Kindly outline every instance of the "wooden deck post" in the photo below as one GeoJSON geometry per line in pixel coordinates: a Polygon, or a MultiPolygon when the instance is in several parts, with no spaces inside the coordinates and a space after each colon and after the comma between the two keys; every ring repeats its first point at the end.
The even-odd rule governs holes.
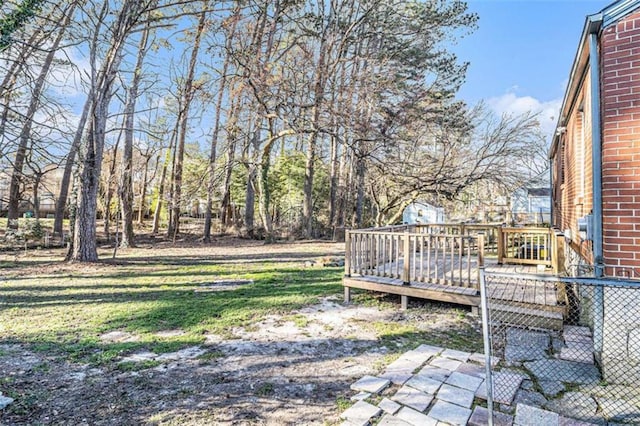
{"type": "Polygon", "coordinates": [[[564,234],[560,233],[555,233],[556,245],[556,254],[555,252],[557,267],[557,271],[554,271],[557,275],[566,273],[565,262],[565,246],[566,242],[565,239],[564,234]]]}
{"type": "Polygon", "coordinates": [[[549,246],[547,249],[547,251],[553,272],[557,275],[558,266],[557,263],[557,254],[558,240],[552,228],[550,228],[549,231],[549,239],[548,237],[549,246]]]}
{"type": "Polygon", "coordinates": [[[551,230],[552,251],[550,252],[553,271],[554,275],[558,275],[564,272],[565,252],[565,241],[563,233],[556,233],[551,230]]]}
{"type": "Polygon", "coordinates": [[[506,245],[505,245],[503,229],[501,226],[497,228],[497,262],[500,266],[503,262],[505,248],[506,245]]]}
{"type": "MultiPolygon", "coordinates": [[[[351,275],[350,271],[351,267],[351,236],[349,230],[345,230],[345,263],[344,261],[345,270],[344,277],[350,277],[351,275]]],[[[351,287],[344,286],[344,303],[351,303],[351,287]]],[[[342,284],[344,285],[344,280],[342,284]]]]}
{"type": "Polygon", "coordinates": [[[408,308],[408,296],[404,295],[401,295],[401,309],[403,310],[407,310],[408,308]]]}
{"type": "Polygon", "coordinates": [[[351,276],[351,235],[349,230],[345,230],[345,263],[344,261],[345,268],[345,274],[343,274],[347,277],[351,276]]]}
{"type": "Polygon", "coordinates": [[[345,286],[344,289],[344,303],[350,303],[351,301],[351,288],[345,286]]]}
{"type": "Polygon", "coordinates": [[[403,273],[402,277],[403,285],[409,285],[410,283],[410,235],[408,231],[405,231],[404,235],[403,250],[403,273]]]}
{"type": "MultiPolygon", "coordinates": [[[[551,258],[554,276],[562,275],[566,272],[565,267],[565,238],[563,233],[552,231],[553,250],[551,254],[552,258],[551,258]]],[[[566,284],[562,282],[558,282],[556,288],[556,295],[558,303],[567,306],[569,305],[569,300],[566,288],[566,284]]]]}

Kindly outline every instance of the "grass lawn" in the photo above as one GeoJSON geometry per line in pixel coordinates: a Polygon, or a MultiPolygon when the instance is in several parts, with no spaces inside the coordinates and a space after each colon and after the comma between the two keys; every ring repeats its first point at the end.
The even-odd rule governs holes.
{"type": "Polygon", "coordinates": [[[191,256],[186,258],[152,250],[152,256],[144,256],[141,250],[132,250],[116,262],[88,265],[68,265],[52,262],[33,251],[28,260],[16,263],[7,259],[0,263],[3,278],[0,282],[0,333],[3,343],[27,343],[33,349],[63,356],[75,361],[102,364],[124,354],[144,349],[158,353],[169,352],[203,342],[206,334],[213,333],[229,338],[233,336],[234,328],[248,326],[268,314],[284,314],[316,301],[318,297],[341,292],[341,268],[303,268],[299,260],[275,261],[268,259],[226,259],[221,256],[191,256]],[[194,291],[204,285],[220,279],[248,279],[254,283],[222,291],[194,291]],[[100,336],[111,331],[125,331],[136,336],[136,341],[111,343],[101,341],[100,336]],[[176,336],[158,336],[158,332],[178,329],[184,333],[176,336]]]}
{"type": "MultiPolygon", "coordinates": [[[[118,251],[117,259],[93,264],[64,264],[62,249],[0,251],[0,392],[15,401],[1,412],[0,424],[109,424],[191,425],[216,424],[339,424],[339,415],[352,393],[350,385],[365,374],[376,374],[401,354],[423,343],[467,351],[483,349],[478,317],[470,316],[465,308],[413,300],[409,310],[400,311],[398,297],[357,291],[352,305],[342,305],[342,268],[313,266],[308,261],[342,254],[344,245],[325,242],[274,244],[224,238],[209,245],[196,241],[171,242],[160,240],[139,248],[118,251]]],[[[113,249],[105,246],[100,253],[102,259],[111,259],[113,249]]]]}

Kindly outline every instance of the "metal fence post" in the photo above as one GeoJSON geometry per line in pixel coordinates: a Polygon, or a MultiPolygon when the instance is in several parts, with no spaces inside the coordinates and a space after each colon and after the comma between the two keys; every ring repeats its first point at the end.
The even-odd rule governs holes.
{"type": "Polygon", "coordinates": [[[491,355],[491,348],[489,322],[488,301],[487,296],[484,266],[479,266],[479,280],[481,300],[481,308],[485,361],[486,386],[487,398],[488,420],[488,425],[493,426],[493,395],[491,355]]]}
{"type": "Polygon", "coordinates": [[[478,258],[477,263],[478,261],[478,281],[479,283],[482,278],[481,274],[482,275],[481,271],[485,270],[484,269],[484,255],[485,235],[482,233],[478,233],[477,238],[478,253],[477,251],[478,258]]]}

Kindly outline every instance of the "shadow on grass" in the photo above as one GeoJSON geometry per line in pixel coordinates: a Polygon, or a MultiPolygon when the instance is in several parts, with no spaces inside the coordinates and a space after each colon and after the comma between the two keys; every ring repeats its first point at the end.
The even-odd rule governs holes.
{"type": "MultiPolygon", "coordinates": [[[[32,280],[36,279],[41,280],[50,280],[50,284],[36,287],[44,291],[47,289],[58,290],[62,287],[74,288],[85,286],[76,282],[66,285],[59,280],[63,279],[96,281],[101,279],[105,280],[120,279],[130,280],[147,278],[180,277],[207,276],[218,277],[245,275],[253,271],[240,271],[218,270],[211,271],[201,270],[194,271],[194,270],[180,272],[169,270],[143,272],[131,270],[106,274],[86,274],[68,273],[60,275],[37,275],[13,277],[6,280],[7,283],[32,280]]],[[[178,284],[182,285],[185,283],[174,283],[158,282],[160,283],[139,284],[138,287],[150,286],[173,285],[178,284]]],[[[104,288],[119,287],[123,284],[107,284],[98,286],[104,288]]],[[[21,289],[29,286],[1,286],[0,290],[10,288],[21,289]]],[[[261,269],[260,272],[266,273],[280,271],[276,268],[271,269],[261,269]]]]}
{"type": "Polygon", "coordinates": [[[204,264],[255,263],[266,262],[287,263],[332,256],[323,256],[320,254],[292,252],[269,252],[257,254],[215,255],[197,256],[193,255],[176,257],[175,255],[157,256],[141,256],[123,257],[113,260],[109,259],[102,261],[107,264],[128,265],[170,265],[181,266],[197,264],[204,264]]]}
{"type": "MultiPolygon", "coordinates": [[[[70,424],[79,417],[100,413],[108,406],[110,424],[179,424],[181,420],[190,420],[189,424],[207,424],[224,418],[226,424],[244,424],[249,420],[269,419],[272,424],[283,409],[296,416],[297,424],[315,423],[320,419],[316,416],[330,414],[337,398],[350,395],[349,384],[357,379],[353,374],[342,370],[358,365],[352,358],[376,345],[376,340],[330,338],[301,341],[285,340],[274,342],[252,342],[250,346],[232,342],[208,347],[210,353],[222,355],[155,371],[151,374],[124,375],[115,380],[109,380],[117,370],[100,379],[87,380],[80,386],[57,382],[53,380],[28,380],[16,386],[17,402],[3,413],[3,420],[10,424],[36,424],[50,413],[52,406],[56,408],[56,421],[70,424]],[[224,356],[242,357],[242,368],[238,368],[237,362],[224,362],[224,356]],[[75,405],[69,401],[82,401],[75,405]],[[278,375],[269,375],[276,370],[278,375]]],[[[146,349],[134,343],[106,345],[101,349],[112,351],[120,350],[125,353],[146,349]]],[[[94,349],[88,346],[83,349],[89,353],[94,349]]],[[[57,377],[53,368],[51,377],[57,377]]]]}
{"type": "Polygon", "coordinates": [[[380,333],[379,338],[380,344],[390,348],[401,348],[394,351],[401,352],[405,351],[407,347],[416,347],[423,343],[435,346],[467,352],[483,352],[483,345],[482,334],[473,328],[464,326],[447,329],[449,330],[425,331],[411,331],[380,333]]]}
{"type": "Polygon", "coordinates": [[[201,293],[190,291],[171,292],[161,299],[157,299],[158,303],[131,315],[124,315],[111,319],[110,324],[116,327],[123,327],[150,332],[168,328],[190,328],[198,326],[204,330],[209,329],[218,332],[226,331],[219,326],[245,326],[253,319],[263,314],[288,312],[314,302],[320,296],[339,293],[341,286],[338,274],[334,272],[321,277],[316,274],[305,274],[301,276],[291,277],[290,273],[283,274],[276,278],[226,291],[201,293]]]}
{"type": "MultiPolygon", "coordinates": [[[[424,343],[473,352],[475,347],[453,347],[445,345],[428,334],[405,332],[374,339],[323,338],[314,339],[267,341],[225,341],[206,347],[212,357],[202,357],[200,362],[186,364],[175,368],[161,369],[156,373],[121,378],[118,382],[87,382],[81,390],[73,388],[55,392],[51,397],[69,400],[83,399],[83,411],[96,412],[107,403],[118,402],[110,412],[110,418],[117,422],[131,419],[130,414],[134,413],[138,424],[148,423],[150,418],[173,424],[171,420],[188,419],[192,421],[217,419],[221,410],[232,408],[225,419],[233,424],[249,420],[263,422],[275,419],[267,413],[285,410],[299,414],[298,421],[306,419],[312,423],[319,419],[311,417],[322,411],[323,406],[334,406],[338,398],[347,398],[353,393],[348,386],[365,374],[358,366],[358,355],[384,344],[394,344],[401,340],[407,343],[397,351],[404,352],[424,343]],[[142,398],[122,398],[122,389],[126,389],[127,395],[138,395],[142,398]],[[100,395],[100,397],[82,398],[81,392],[100,395]],[[175,404],[185,398],[189,398],[189,404],[175,404]],[[149,404],[147,397],[152,395],[154,404],[149,404]],[[225,357],[232,357],[234,362],[226,362],[225,357]]],[[[113,361],[112,354],[126,354],[144,350],[159,352],[152,344],[131,343],[78,346],[76,354],[80,359],[96,358],[95,351],[102,351],[104,361],[113,361]]],[[[58,420],[73,418],[72,404],[61,404],[58,420]]],[[[41,408],[36,403],[29,413],[30,419],[37,419],[41,408]]],[[[196,345],[202,342],[186,339],[183,345],[196,345]]],[[[17,423],[20,417],[8,417],[17,423]]],[[[386,362],[381,354],[379,361],[386,362]]]]}
{"type": "MultiPolygon", "coordinates": [[[[196,338],[180,345],[186,346],[203,342],[202,335],[208,332],[228,334],[232,328],[246,326],[270,313],[286,313],[316,301],[321,296],[339,293],[341,289],[341,272],[335,269],[273,269],[267,274],[256,274],[254,283],[218,291],[195,292],[209,281],[190,282],[187,289],[184,284],[137,285],[124,283],[119,285],[82,284],[67,287],[33,286],[0,287],[0,307],[4,310],[3,321],[12,321],[12,314],[17,322],[29,316],[41,318],[45,315],[52,318],[52,324],[46,332],[40,332],[36,323],[20,333],[29,337],[24,343],[40,344],[51,339],[52,333],[59,337],[62,350],[76,355],[90,351],[112,351],[98,340],[98,335],[113,330],[124,330],[142,335],[163,330],[179,329],[196,338]],[[57,289],[60,293],[52,293],[57,289]]],[[[146,344],[133,342],[117,349],[142,347],[146,344]]],[[[251,273],[244,274],[242,278],[253,278],[251,273]]]]}
{"type": "Polygon", "coordinates": [[[7,308],[79,303],[81,302],[104,303],[150,300],[157,301],[170,300],[178,298],[213,299],[240,296],[254,297],[256,295],[274,297],[295,294],[320,294],[330,288],[334,293],[340,290],[341,271],[330,268],[301,270],[293,268],[273,268],[242,273],[227,271],[203,272],[194,273],[193,271],[177,272],[168,271],[139,274],[132,276],[131,272],[96,276],[86,275],[74,275],[70,278],[76,281],[67,285],[55,276],[38,276],[40,280],[52,280],[55,284],[31,285],[0,285],[0,305],[7,308]],[[82,280],[92,281],[125,279],[135,281],[157,277],[198,278],[193,280],[134,284],[116,283],[92,284],[82,284],[82,280]],[[202,292],[194,291],[206,289],[206,286],[220,279],[229,279],[230,275],[239,279],[253,279],[255,283],[242,285],[230,289],[202,292]],[[211,280],[202,280],[203,276],[212,276],[211,280]],[[190,287],[186,289],[178,287],[190,287]]]}
{"type": "Polygon", "coordinates": [[[39,260],[37,259],[19,259],[15,261],[11,260],[0,260],[0,270],[8,270],[35,267],[40,267],[57,263],[59,263],[50,259],[39,260]]]}

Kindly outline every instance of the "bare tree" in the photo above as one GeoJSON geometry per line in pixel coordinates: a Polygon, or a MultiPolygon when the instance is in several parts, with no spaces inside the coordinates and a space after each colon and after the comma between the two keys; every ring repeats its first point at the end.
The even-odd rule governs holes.
{"type": "Polygon", "coordinates": [[[181,210],[181,206],[182,176],[184,164],[184,155],[186,135],[188,128],[189,110],[195,94],[194,89],[194,79],[197,60],[202,38],[206,25],[209,0],[202,1],[202,9],[199,14],[197,27],[195,31],[193,45],[184,84],[181,90],[181,95],[182,99],[178,116],[179,131],[177,140],[174,165],[172,177],[172,202],[167,233],[169,237],[175,238],[179,231],[179,222],[181,210]]]}
{"type": "MultiPolygon", "coordinates": [[[[115,80],[122,59],[125,42],[135,29],[144,13],[153,0],[140,1],[124,0],[120,9],[116,11],[114,19],[109,26],[110,41],[105,54],[99,64],[97,60],[97,52],[92,52],[92,69],[90,94],[92,101],[86,135],[84,139],[82,149],[80,179],[82,184],[79,189],[75,221],[71,260],[82,261],[98,261],[95,227],[97,200],[105,139],[106,128],[110,102],[113,94],[115,80]]],[[[101,10],[108,10],[110,2],[105,1],[101,10]]]]}
{"type": "Polygon", "coordinates": [[[235,36],[236,29],[240,16],[240,8],[237,4],[227,24],[229,29],[225,39],[225,52],[215,106],[215,113],[210,150],[209,167],[209,179],[207,189],[207,203],[205,213],[205,221],[203,235],[203,239],[206,243],[211,241],[211,230],[214,193],[217,179],[216,172],[216,164],[222,117],[221,118],[224,96],[227,87],[228,75],[231,61],[230,54],[233,40],[235,36]]]}
{"type": "Polygon", "coordinates": [[[151,20],[148,19],[142,32],[138,48],[138,53],[129,89],[127,95],[127,102],[125,106],[124,141],[122,162],[123,164],[122,176],[119,188],[119,193],[121,210],[123,225],[122,237],[120,241],[120,248],[135,247],[133,221],[134,208],[133,203],[134,199],[132,173],[133,175],[133,151],[134,119],[136,103],[139,93],[140,84],[142,76],[142,68],[145,56],[149,48],[149,39],[151,20]]]}
{"type": "Polygon", "coordinates": [[[84,105],[76,131],[68,153],[65,158],[63,175],[61,180],[59,192],[56,203],[53,230],[54,235],[63,236],[63,224],[71,180],[73,170],[75,166],[77,153],[80,146],[83,134],[88,117],[89,111],[91,107],[91,99],[87,98],[84,105]]]}
{"type": "Polygon", "coordinates": [[[24,123],[21,131],[13,165],[12,173],[9,190],[8,218],[7,227],[16,227],[17,223],[13,220],[18,218],[19,214],[20,192],[21,182],[25,160],[29,144],[31,140],[31,133],[35,115],[40,105],[42,93],[56,52],[62,40],[73,15],[76,5],[73,1],[63,12],[61,26],[44,60],[32,91],[30,102],[24,117],[24,123]]]}

